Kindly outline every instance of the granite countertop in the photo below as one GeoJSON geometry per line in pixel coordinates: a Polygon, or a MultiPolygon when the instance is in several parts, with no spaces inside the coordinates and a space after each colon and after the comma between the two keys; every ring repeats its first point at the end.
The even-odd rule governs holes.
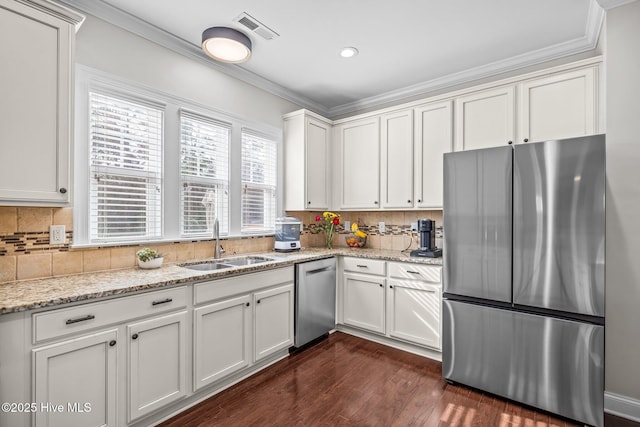
{"type": "Polygon", "coordinates": [[[442,258],[412,258],[405,252],[387,250],[340,248],[333,249],[310,248],[288,254],[273,252],[254,254],[242,254],[226,257],[216,261],[224,261],[224,259],[251,255],[273,258],[273,261],[258,264],[211,271],[197,271],[185,268],[179,265],[192,264],[197,260],[178,264],[165,264],[160,269],[146,270],[136,268],[79,274],[31,280],[9,282],[0,284],[0,314],[18,312],[45,307],[53,307],[59,305],[111,296],[122,295],[138,291],[165,287],[190,282],[231,276],[292,265],[296,263],[337,255],[394,261],[410,262],[434,265],[442,265],[442,258]]]}

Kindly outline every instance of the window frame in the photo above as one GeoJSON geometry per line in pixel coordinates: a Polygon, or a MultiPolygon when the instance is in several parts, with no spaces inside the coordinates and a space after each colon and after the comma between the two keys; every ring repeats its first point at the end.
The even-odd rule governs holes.
{"type": "MultiPolygon", "coordinates": [[[[257,228],[245,227],[245,230],[241,230],[243,234],[252,235],[258,235],[266,233],[270,233],[271,234],[275,232],[275,220],[278,216],[278,208],[277,204],[278,198],[278,170],[280,162],[278,158],[278,144],[271,137],[253,129],[247,128],[243,128],[241,132],[241,145],[244,144],[244,138],[245,134],[250,138],[255,138],[275,145],[275,169],[274,184],[272,185],[264,182],[260,183],[253,183],[247,184],[241,176],[242,191],[241,195],[243,198],[248,187],[251,191],[272,190],[276,199],[273,215],[273,226],[269,228],[265,228],[263,223],[263,228],[257,228]]],[[[241,205],[241,227],[245,215],[243,203],[241,205]]],[[[241,170],[244,158],[241,158],[241,170]]],[[[266,210],[263,208],[263,214],[266,214],[266,210]]]]}
{"type": "Polygon", "coordinates": [[[241,226],[241,136],[243,127],[277,142],[277,166],[276,217],[283,213],[283,165],[282,128],[255,121],[180,97],[85,66],[76,64],[74,144],[73,149],[73,182],[72,205],[74,210],[73,221],[73,240],[71,248],[120,246],[138,244],[154,244],[185,241],[211,240],[213,236],[182,236],[180,220],[180,111],[185,110],[216,121],[231,124],[231,136],[229,150],[229,224],[227,238],[250,236],[272,236],[274,232],[262,233],[241,233],[241,226]],[[102,93],[134,102],[164,107],[162,190],[161,238],[151,240],[140,239],[98,242],[90,242],[89,237],[89,187],[88,183],[90,146],[89,137],[89,91],[102,93]]]}

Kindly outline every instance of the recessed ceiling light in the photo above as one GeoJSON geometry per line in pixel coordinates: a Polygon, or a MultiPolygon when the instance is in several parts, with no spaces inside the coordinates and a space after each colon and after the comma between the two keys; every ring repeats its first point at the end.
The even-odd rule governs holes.
{"type": "Polygon", "coordinates": [[[344,58],[350,58],[355,56],[358,55],[359,51],[354,47],[344,47],[340,52],[340,56],[344,58]]]}

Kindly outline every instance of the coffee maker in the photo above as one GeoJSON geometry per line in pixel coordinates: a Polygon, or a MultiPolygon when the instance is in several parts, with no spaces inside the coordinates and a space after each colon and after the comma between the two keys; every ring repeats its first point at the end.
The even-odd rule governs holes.
{"type": "Polygon", "coordinates": [[[442,256],[442,249],[435,246],[435,221],[430,219],[419,219],[417,225],[417,229],[419,236],[419,249],[411,251],[410,255],[413,257],[421,257],[436,258],[442,256]]]}

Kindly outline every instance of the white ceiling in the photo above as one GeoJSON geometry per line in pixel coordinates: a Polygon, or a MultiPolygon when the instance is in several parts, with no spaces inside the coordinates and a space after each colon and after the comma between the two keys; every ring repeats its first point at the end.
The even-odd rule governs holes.
{"type": "Polygon", "coordinates": [[[66,4],[104,19],[171,48],[208,62],[214,67],[330,117],[502,72],[585,51],[595,49],[605,13],[596,0],[323,0],[235,0],[231,1],[213,0],[61,0],[66,4]],[[253,40],[253,54],[248,62],[238,65],[216,63],[200,52],[202,30],[212,26],[227,26],[242,30],[253,40]],[[280,35],[272,40],[265,40],[232,20],[245,11],[280,35]],[[342,59],[338,53],[343,46],[354,46],[361,52],[356,58],[342,59]]]}

